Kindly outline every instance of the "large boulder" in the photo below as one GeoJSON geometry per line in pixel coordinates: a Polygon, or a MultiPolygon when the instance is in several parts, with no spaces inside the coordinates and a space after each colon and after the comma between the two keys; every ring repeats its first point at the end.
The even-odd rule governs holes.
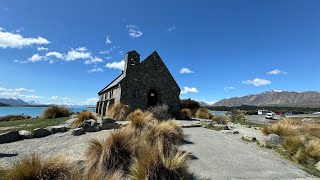
{"type": "Polygon", "coordinates": [[[267,147],[280,146],[283,142],[283,138],[276,134],[270,134],[264,138],[262,144],[263,142],[263,145],[267,147]]]}
{"type": "Polygon", "coordinates": [[[19,133],[20,136],[24,139],[30,139],[34,137],[34,135],[29,131],[24,130],[20,130],[19,133]]]}
{"type": "Polygon", "coordinates": [[[62,125],[57,125],[59,126],[50,126],[45,129],[49,130],[52,134],[61,133],[68,131],[68,128],[66,126],[62,125]]]}
{"type": "Polygon", "coordinates": [[[85,134],[84,130],[81,128],[76,128],[72,130],[71,134],[75,136],[79,136],[80,135],[85,134]]]}
{"type": "Polygon", "coordinates": [[[0,144],[13,142],[17,141],[22,140],[22,137],[20,136],[18,131],[12,131],[8,132],[0,134],[0,144]]]}
{"type": "Polygon", "coordinates": [[[106,119],[102,119],[101,125],[100,129],[101,127],[101,131],[102,130],[116,129],[120,128],[120,125],[113,120],[114,119],[107,118],[106,119]]]}
{"type": "Polygon", "coordinates": [[[48,129],[42,128],[37,128],[35,129],[34,129],[33,133],[35,138],[39,138],[51,135],[52,134],[48,129]]]}
{"type": "Polygon", "coordinates": [[[96,132],[100,130],[100,125],[97,121],[93,119],[88,119],[90,120],[85,120],[79,127],[83,129],[85,133],[86,132],[96,132]]]}

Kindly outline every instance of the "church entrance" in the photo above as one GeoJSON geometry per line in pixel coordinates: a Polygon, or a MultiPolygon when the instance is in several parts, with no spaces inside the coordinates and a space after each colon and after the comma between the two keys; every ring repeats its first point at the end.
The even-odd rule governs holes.
{"type": "Polygon", "coordinates": [[[158,94],[156,90],[152,89],[151,89],[148,94],[148,107],[156,106],[158,103],[158,94]]]}

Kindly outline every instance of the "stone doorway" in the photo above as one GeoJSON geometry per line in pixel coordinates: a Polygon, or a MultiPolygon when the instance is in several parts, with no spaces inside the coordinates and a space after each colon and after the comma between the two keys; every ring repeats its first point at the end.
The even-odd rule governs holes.
{"type": "Polygon", "coordinates": [[[158,103],[158,93],[155,89],[151,89],[148,94],[148,107],[156,106],[158,103]]]}

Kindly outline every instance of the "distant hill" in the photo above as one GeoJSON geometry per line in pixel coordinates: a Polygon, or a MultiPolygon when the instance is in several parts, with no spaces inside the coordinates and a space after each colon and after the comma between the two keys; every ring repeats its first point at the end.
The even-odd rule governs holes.
{"type": "Polygon", "coordinates": [[[3,103],[0,102],[0,107],[6,106],[10,106],[10,105],[3,103]]]}
{"type": "Polygon", "coordinates": [[[29,105],[29,104],[21,99],[17,98],[0,98],[0,103],[6,104],[9,105],[29,105]]]}
{"type": "Polygon", "coordinates": [[[295,107],[320,107],[320,92],[312,91],[300,92],[278,91],[268,91],[258,94],[253,94],[241,97],[235,97],[227,99],[224,99],[215,103],[214,106],[226,106],[231,107],[244,105],[263,106],[272,106],[295,107]]]}

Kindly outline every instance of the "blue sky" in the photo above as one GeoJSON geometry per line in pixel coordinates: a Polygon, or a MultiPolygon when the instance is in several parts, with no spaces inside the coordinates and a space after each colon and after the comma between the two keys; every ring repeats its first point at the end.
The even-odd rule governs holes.
{"type": "Polygon", "coordinates": [[[134,1],[98,0],[94,1],[54,0],[47,1],[33,0],[24,1],[10,0],[2,0],[0,4],[0,97],[17,97],[28,101],[33,100],[45,102],[72,104],[92,104],[96,102],[97,92],[120,74],[125,52],[136,49],[143,59],[155,50],[157,50],[183,91],[180,98],[191,98],[208,102],[213,102],[227,97],[239,96],[271,90],[305,91],[310,90],[319,91],[320,63],[320,1],[275,0],[263,1],[250,0],[200,1],[134,1]]]}

